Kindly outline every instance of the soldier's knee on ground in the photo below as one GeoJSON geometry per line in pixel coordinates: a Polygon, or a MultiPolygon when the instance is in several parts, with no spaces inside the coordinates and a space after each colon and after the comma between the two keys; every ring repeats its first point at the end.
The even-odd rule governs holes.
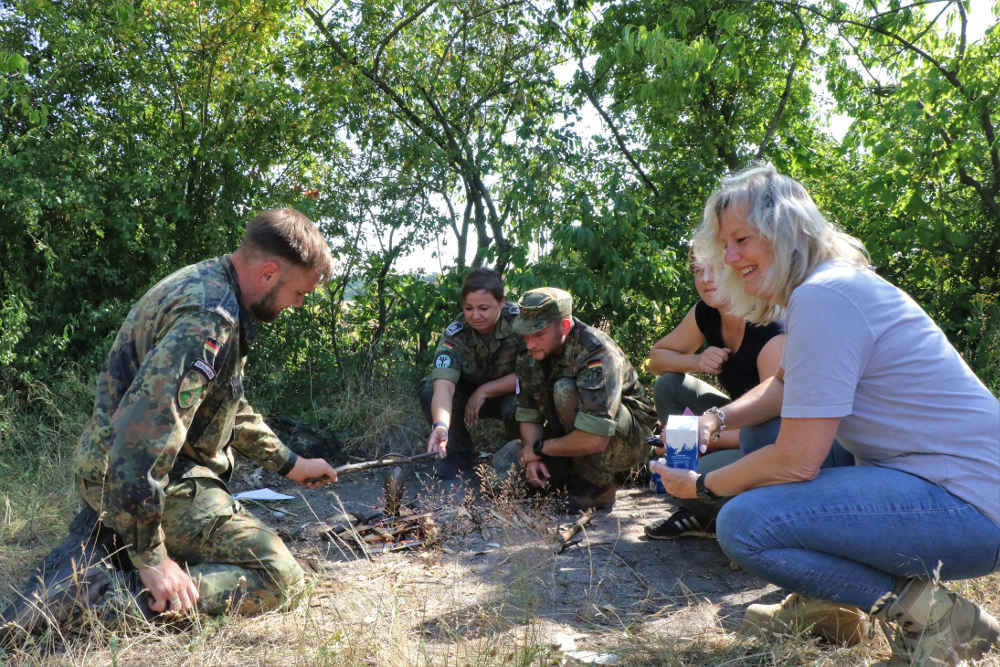
{"type": "Polygon", "coordinates": [[[562,427],[567,433],[573,429],[580,402],[579,394],[575,380],[571,378],[561,378],[555,382],[552,389],[554,406],[562,427]]]}
{"type": "Polygon", "coordinates": [[[273,564],[266,572],[266,576],[272,586],[266,593],[254,595],[256,599],[257,613],[269,611],[287,604],[294,606],[297,602],[304,588],[304,574],[302,569],[289,553],[289,558],[281,560],[273,564]]]}
{"type": "Polygon", "coordinates": [[[302,588],[304,580],[304,572],[292,554],[283,543],[275,536],[276,543],[272,545],[267,556],[260,561],[260,569],[261,579],[267,582],[269,592],[274,598],[276,602],[268,607],[280,605],[293,598],[302,588]]]}
{"type": "Polygon", "coordinates": [[[288,557],[277,560],[274,567],[270,568],[268,573],[272,575],[280,594],[283,599],[287,599],[291,595],[297,593],[302,586],[304,581],[304,573],[301,567],[292,555],[288,552],[288,557]]]}

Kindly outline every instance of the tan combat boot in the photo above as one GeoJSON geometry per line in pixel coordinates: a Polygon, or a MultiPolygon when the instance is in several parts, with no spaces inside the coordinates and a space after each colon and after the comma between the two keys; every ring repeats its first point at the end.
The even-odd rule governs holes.
{"type": "Polygon", "coordinates": [[[856,607],[827,601],[792,593],[780,603],[771,605],[753,604],[748,607],[744,619],[744,628],[750,630],[760,630],[776,632],[803,632],[808,631],[831,642],[847,645],[853,645],[869,638],[871,633],[871,624],[866,614],[856,607]]]}
{"type": "Polygon", "coordinates": [[[1000,625],[995,618],[974,603],[936,583],[924,580],[911,579],[891,603],[887,604],[874,615],[878,619],[897,623],[900,631],[893,645],[893,656],[891,664],[954,665],[964,660],[981,658],[1000,638],[1000,625]]]}

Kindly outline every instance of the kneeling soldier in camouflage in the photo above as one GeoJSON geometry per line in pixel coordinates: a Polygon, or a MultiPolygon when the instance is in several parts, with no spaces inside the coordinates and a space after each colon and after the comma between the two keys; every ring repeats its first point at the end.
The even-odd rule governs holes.
{"type": "Polygon", "coordinates": [[[526,291],[520,302],[520,312],[513,325],[514,331],[523,335],[527,349],[517,359],[518,401],[516,419],[520,422],[521,440],[519,459],[529,483],[536,487],[565,486],[569,494],[572,509],[589,508],[610,509],[614,503],[618,479],[643,465],[646,452],[646,439],[657,416],[645,397],[635,371],[619,347],[603,332],[572,317],[572,296],[565,291],[551,286],[526,291]]]}
{"type": "Polygon", "coordinates": [[[163,279],[134,305],[117,336],[98,381],[93,415],[81,438],[75,464],[77,490],[86,507],[72,523],[70,537],[46,558],[27,590],[0,615],[0,641],[43,629],[46,623],[65,624],[90,607],[102,616],[126,606],[147,617],[166,611],[251,614],[278,607],[300,583],[304,574],[280,538],[229,494],[226,484],[233,470],[235,449],[262,466],[312,488],[336,481],[336,473],[324,459],[301,459],[276,437],[243,396],[243,367],[255,333],[255,320],[270,322],[285,308],[297,306],[333,268],[329,247],[311,221],[296,210],[265,211],[249,223],[242,245],[231,254],[188,266],[163,279]]]}

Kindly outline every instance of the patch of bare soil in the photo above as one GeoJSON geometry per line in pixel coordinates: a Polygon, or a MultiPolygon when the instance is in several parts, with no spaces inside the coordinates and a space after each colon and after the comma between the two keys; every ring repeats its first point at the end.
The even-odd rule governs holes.
{"type": "MultiPolygon", "coordinates": [[[[373,592],[372,580],[390,577],[410,616],[393,631],[419,636],[424,655],[450,656],[459,664],[482,661],[455,653],[455,642],[489,641],[505,634],[531,632],[533,641],[565,659],[587,662],[603,659],[654,664],[660,660],[654,655],[635,655],[636,636],[655,637],[658,646],[711,642],[712,636],[731,635],[739,628],[745,606],[756,601],[776,602],[782,596],[777,588],[733,566],[713,539],[689,538],[654,542],[644,537],[642,527],[674,510],[666,498],[642,488],[621,489],[612,512],[596,513],[566,545],[561,537],[579,516],[560,513],[558,502],[519,498],[505,490],[485,492],[433,478],[429,464],[414,464],[403,494],[404,513],[431,514],[436,529],[423,546],[377,555],[364,552],[365,521],[384,514],[384,478],[389,468],[342,477],[341,482],[319,490],[306,490],[268,472],[234,484],[234,492],[248,485],[266,486],[296,496],[295,500],[249,506],[275,528],[315,578],[318,595],[309,603],[320,613],[333,613],[357,623],[366,622],[364,609],[346,609],[345,595],[356,601],[373,592]]],[[[702,655],[709,662],[724,662],[733,646],[720,646],[718,660],[702,655]]],[[[371,600],[372,613],[386,613],[377,599],[371,600]]],[[[480,656],[487,646],[466,649],[480,656]]]]}

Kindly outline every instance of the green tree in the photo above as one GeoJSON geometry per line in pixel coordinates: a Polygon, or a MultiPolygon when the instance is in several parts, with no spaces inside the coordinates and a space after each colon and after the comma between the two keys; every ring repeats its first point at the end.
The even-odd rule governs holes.
{"type": "MultiPolygon", "coordinates": [[[[380,118],[381,131],[366,133],[365,140],[388,140],[399,146],[404,168],[421,170],[427,190],[437,193],[451,210],[450,231],[454,233],[460,249],[457,261],[462,266],[472,231],[475,235],[475,266],[492,257],[501,271],[505,267],[512,251],[505,226],[517,201],[507,198],[488,183],[497,171],[497,154],[506,134],[525,124],[544,124],[551,113],[553,88],[552,54],[529,24],[526,3],[485,0],[432,0],[428,2],[367,2],[359,9],[337,4],[324,11],[305,9],[320,35],[323,48],[315,51],[316,64],[308,78],[325,78],[327,72],[349,71],[354,78],[349,94],[368,119],[380,118]]],[[[357,132],[362,124],[359,113],[350,129],[357,132]]],[[[360,148],[372,150],[373,144],[363,143],[360,148]]]]}
{"type": "Polygon", "coordinates": [[[1000,95],[1000,37],[994,24],[978,42],[969,42],[967,7],[963,2],[931,2],[851,12],[836,4],[815,12],[839,32],[826,58],[830,88],[842,110],[855,119],[842,147],[859,165],[856,176],[843,184],[841,199],[860,201],[867,212],[853,211],[858,233],[864,238],[879,269],[917,298],[952,336],[965,336],[976,299],[996,300],[1000,292],[1000,145],[997,140],[998,106],[1000,95]]]}
{"type": "Polygon", "coordinates": [[[120,320],[124,308],[152,282],[180,265],[230,250],[240,238],[244,220],[259,208],[289,203],[310,203],[304,194],[316,144],[330,141],[313,133],[298,90],[289,74],[289,64],[300,39],[289,1],[54,3],[26,0],[0,4],[0,61],[10,64],[0,102],[9,113],[0,114],[0,257],[3,265],[4,325],[17,324],[17,333],[3,336],[4,351],[21,368],[43,369],[62,353],[78,359],[98,350],[120,320]]]}

